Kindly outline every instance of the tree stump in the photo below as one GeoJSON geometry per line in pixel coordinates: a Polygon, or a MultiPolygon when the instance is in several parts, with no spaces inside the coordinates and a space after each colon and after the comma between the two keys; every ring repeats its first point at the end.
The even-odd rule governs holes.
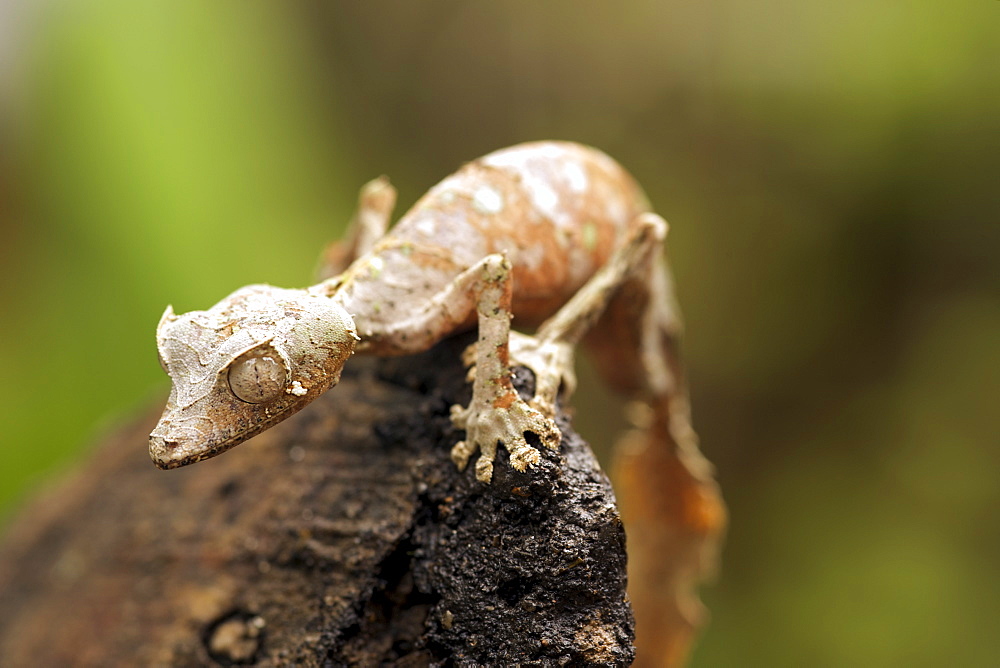
{"type": "MultiPolygon", "coordinates": [[[[470,389],[458,357],[472,339],[463,335],[421,355],[390,359],[352,359],[339,385],[292,418],[221,457],[184,469],[162,472],[149,461],[145,441],[160,409],[108,439],[78,471],[21,512],[0,547],[0,666],[208,665],[313,666],[629,665],[633,656],[633,620],[626,598],[624,534],[611,487],[588,448],[561,413],[557,419],[564,436],[560,452],[542,450],[542,463],[523,474],[511,469],[501,449],[490,486],[477,482],[471,469],[459,473],[450,460],[449,449],[463,435],[449,423],[449,406],[469,401],[470,389]]],[[[515,386],[530,393],[531,373],[518,367],[515,386]]]]}

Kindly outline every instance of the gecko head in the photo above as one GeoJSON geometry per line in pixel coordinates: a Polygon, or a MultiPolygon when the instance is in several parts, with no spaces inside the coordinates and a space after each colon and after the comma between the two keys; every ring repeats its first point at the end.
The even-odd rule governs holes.
{"type": "Polygon", "coordinates": [[[352,317],[329,297],[306,290],[287,290],[264,285],[244,286],[208,310],[175,315],[169,306],[157,327],[157,346],[161,364],[172,380],[172,388],[164,413],[150,436],[150,454],[155,464],[162,469],[174,468],[213,457],[297,412],[339,381],[342,367],[351,354],[358,339],[352,317]]]}

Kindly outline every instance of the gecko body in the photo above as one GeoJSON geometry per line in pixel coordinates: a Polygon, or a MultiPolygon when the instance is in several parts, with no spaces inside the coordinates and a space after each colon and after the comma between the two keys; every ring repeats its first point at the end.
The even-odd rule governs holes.
{"type": "MultiPolygon", "coordinates": [[[[217,455],[299,410],[339,380],[340,370],[351,353],[394,355],[422,351],[449,334],[482,321],[485,301],[495,301],[505,315],[529,326],[539,324],[567,303],[640,225],[649,203],[632,177],[612,159],[594,149],[571,143],[541,142],[498,151],[469,164],[431,189],[390,231],[386,231],[396,195],[384,180],[371,183],[363,194],[356,222],[356,244],[326,266],[327,279],[305,291],[248,285],[210,309],[177,316],[168,308],[157,330],[161,362],[175,382],[167,410],[149,439],[153,461],[162,468],[174,468],[217,455]]],[[[502,360],[484,360],[481,387],[491,381],[503,387],[503,396],[489,396],[491,402],[511,401],[525,426],[538,427],[545,442],[555,447],[558,435],[548,414],[560,381],[573,379],[568,352],[553,344],[560,369],[533,369],[553,386],[531,406],[522,406],[509,386],[507,352],[502,360]]],[[[499,440],[525,457],[525,466],[538,458],[519,435],[499,440]]],[[[497,345],[507,345],[506,324],[489,315],[480,329],[497,329],[497,345]]],[[[655,220],[646,232],[663,235],[655,220]]],[[[481,479],[492,464],[482,459],[481,479]]]]}
{"type": "MultiPolygon", "coordinates": [[[[491,154],[467,165],[432,188],[362,260],[355,262],[335,284],[336,298],[354,315],[363,336],[359,348],[382,354],[411,351],[413,345],[393,339],[394,324],[410,318],[416,305],[432,299],[464,272],[490,254],[503,253],[512,265],[512,313],[517,322],[533,326],[555,313],[608,259],[643,212],[650,210],[644,194],[629,173],[600,151],[573,144],[550,142],[520,146],[491,154]]],[[[434,341],[441,338],[442,331],[431,332],[434,341]]]]}
{"type": "Polygon", "coordinates": [[[726,516],[709,464],[701,455],[692,429],[677,348],[680,325],[662,252],[667,224],[652,212],[640,187],[620,165],[598,150],[566,142],[536,142],[501,150],[469,163],[431,189],[389,230],[395,192],[384,178],[365,185],[347,240],[330,247],[319,284],[297,291],[256,284],[239,289],[208,310],[177,315],[168,307],[156,329],[160,362],[173,381],[165,412],[150,436],[150,453],[157,467],[171,469],[215,456],[295,413],[338,382],[343,365],[353,354],[398,355],[423,351],[454,332],[477,326],[479,340],[466,354],[474,388],[469,406],[452,406],[452,421],[466,436],[451,449],[452,460],[463,470],[476,452],[475,476],[490,483],[498,444],[510,451],[510,465],[523,472],[539,461],[539,452],[524,439],[530,431],[545,448],[558,449],[561,435],[553,420],[557,393],[574,390],[573,351],[585,334],[606,382],[648,407],[640,437],[620,451],[617,492],[624,513],[635,507],[629,539],[636,572],[649,571],[645,581],[660,583],[649,591],[632,593],[639,623],[667,615],[678,632],[664,637],[670,646],[657,650],[680,657],[697,622],[699,606],[689,589],[710,566],[726,516]],[[525,402],[512,387],[510,377],[512,364],[528,366],[535,374],[536,396],[525,402]],[[520,325],[539,326],[532,337],[510,331],[511,317],[520,325]],[[659,555],[671,560],[665,571],[659,555]]]}

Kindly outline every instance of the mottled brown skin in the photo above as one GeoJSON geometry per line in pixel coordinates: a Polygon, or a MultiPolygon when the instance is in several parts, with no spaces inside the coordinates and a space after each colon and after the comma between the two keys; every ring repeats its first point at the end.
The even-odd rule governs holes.
{"type": "MultiPolygon", "coordinates": [[[[355,319],[362,337],[358,350],[377,354],[410,353],[409,345],[364,332],[407,318],[416,305],[439,293],[462,272],[492,253],[503,253],[513,265],[513,314],[518,327],[538,325],[564,305],[624,241],[639,215],[649,210],[648,200],[633,178],[618,164],[599,151],[571,143],[543,142],[526,144],[473,161],[430,190],[365,257],[354,263],[337,283],[336,292],[355,319]],[[498,195],[499,211],[476,203],[475,193],[481,188],[490,188],[498,195]],[[554,218],[544,205],[553,203],[560,211],[554,218]],[[371,259],[382,262],[381,270],[373,273],[371,259]]],[[[471,326],[472,318],[453,327],[471,326]]]]}

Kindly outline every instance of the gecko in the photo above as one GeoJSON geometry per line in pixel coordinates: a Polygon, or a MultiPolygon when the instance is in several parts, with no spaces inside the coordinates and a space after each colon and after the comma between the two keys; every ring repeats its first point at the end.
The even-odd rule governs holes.
{"type": "Polygon", "coordinates": [[[569,142],[544,141],[513,146],[472,161],[433,187],[389,229],[397,193],[384,177],[364,185],[346,238],[326,251],[320,283],[301,290],[251,284],[236,291],[208,310],[176,314],[168,306],[157,327],[158,358],[173,382],[166,407],[148,442],[151,456],[158,468],[171,469],[214,457],[290,416],[336,385],[351,355],[404,355],[423,351],[455,332],[477,328],[478,340],[465,354],[473,389],[469,405],[451,407],[451,421],[465,435],[450,450],[455,466],[464,471],[475,454],[474,477],[490,484],[498,444],[508,450],[510,467],[523,472],[540,461],[539,451],[524,435],[543,447],[557,450],[562,436],[554,421],[556,398],[574,391],[574,350],[583,341],[608,385],[646,407],[642,446],[629,446],[620,475],[630,483],[616,490],[623,507],[632,504],[641,523],[645,505],[658,504],[667,520],[640,525],[651,555],[664,548],[658,539],[680,541],[679,560],[670,567],[684,582],[667,584],[677,602],[672,611],[681,626],[694,628],[698,615],[682,590],[705,570],[726,519],[710,465],[700,453],[690,422],[686,390],[678,353],[681,325],[663,252],[668,223],[653,211],[637,181],[618,163],[597,149],[569,142]],[[522,364],[535,374],[535,394],[525,401],[511,385],[511,367],[522,364]],[[531,336],[510,329],[512,317],[520,329],[536,328],[531,336]]]}

